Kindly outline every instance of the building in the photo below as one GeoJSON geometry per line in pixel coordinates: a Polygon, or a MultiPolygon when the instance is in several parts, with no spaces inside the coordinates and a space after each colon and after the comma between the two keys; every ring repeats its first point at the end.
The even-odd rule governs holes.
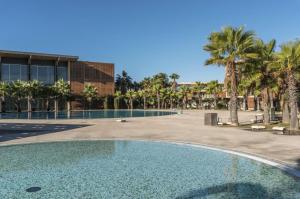
{"type": "MultiPolygon", "coordinates": [[[[114,64],[109,63],[105,63],[84,61],[80,61],[78,56],[40,53],[14,51],[0,50],[0,63],[1,81],[11,82],[18,80],[28,81],[29,80],[37,80],[46,85],[54,84],[55,81],[62,79],[69,82],[72,94],[77,95],[81,95],[85,84],[90,83],[96,87],[100,96],[113,95],[114,91],[114,64]]],[[[73,103],[74,107],[79,106],[73,103]]]]}

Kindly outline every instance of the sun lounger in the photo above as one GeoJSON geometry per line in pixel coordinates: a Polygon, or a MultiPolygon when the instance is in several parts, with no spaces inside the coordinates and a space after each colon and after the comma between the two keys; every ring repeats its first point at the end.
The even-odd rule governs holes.
{"type": "Polygon", "coordinates": [[[118,119],[115,121],[120,122],[126,122],[126,120],[124,119],[118,119]]]}
{"type": "Polygon", "coordinates": [[[283,131],[287,128],[283,127],[276,126],[272,128],[272,130],[279,131],[283,131]]]}
{"type": "Polygon", "coordinates": [[[256,125],[252,125],[251,128],[253,130],[263,130],[267,128],[264,126],[256,125]]]}

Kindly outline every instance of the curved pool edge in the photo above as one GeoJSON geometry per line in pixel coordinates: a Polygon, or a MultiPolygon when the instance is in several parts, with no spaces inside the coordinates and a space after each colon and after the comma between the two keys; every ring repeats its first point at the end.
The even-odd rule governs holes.
{"type": "Polygon", "coordinates": [[[134,139],[118,138],[112,139],[114,138],[110,138],[104,139],[106,138],[102,139],[69,139],[50,141],[30,141],[21,143],[5,144],[0,144],[0,148],[2,147],[6,147],[18,145],[36,144],[43,143],[67,142],[88,141],[126,141],[149,142],[153,142],[179,145],[205,149],[210,150],[222,152],[229,154],[236,155],[242,157],[262,163],[276,168],[279,169],[289,175],[298,179],[300,179],[300,169],[296,168],[281,161],[266,157],[264,157],[258,154],[236,151],[216,146],[209,145],[198,143],[180,141],[168,140],[164,140],[142,139],[134,139]]]}

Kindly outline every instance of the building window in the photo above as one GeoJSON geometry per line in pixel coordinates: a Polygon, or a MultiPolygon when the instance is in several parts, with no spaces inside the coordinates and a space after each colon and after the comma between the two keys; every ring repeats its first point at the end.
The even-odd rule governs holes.
{"type": "Polygon", "coordinates": [[[58,66],[57,69],[57,78],[58,80],[63,79],[64,81],[68,81],[68,68],[65,66],[58,66]]]}
{"type": "Polygon", "coordinates": [[[54,82],[54,66],[50,66],[36,65],[32,65],[31,68],[31,79],[33,80],[37,80],[44,84],[53,84],[54,82]]]}
{"type": "Polygon", "coordinates": [[[12,64],[2,64],[1,71],[1,80],[4,81],[10,82],[19,80],[26,81],[28,80],[28,65],[12,64]]]}

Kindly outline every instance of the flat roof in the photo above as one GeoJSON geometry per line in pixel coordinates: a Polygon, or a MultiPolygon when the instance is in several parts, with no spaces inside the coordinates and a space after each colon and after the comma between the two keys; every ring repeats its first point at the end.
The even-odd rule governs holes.
{"type": "Polygon", "coordinates": [[[80,58],[77,56],[66,55],[58,54],[40,53],[32,52],[16,51],[4,50],[0,50],[0,57],[10,57],[27,58],[38,59],[51,60],[55,60],[59,59],[63,61],[76,61],[80,58]]]}

